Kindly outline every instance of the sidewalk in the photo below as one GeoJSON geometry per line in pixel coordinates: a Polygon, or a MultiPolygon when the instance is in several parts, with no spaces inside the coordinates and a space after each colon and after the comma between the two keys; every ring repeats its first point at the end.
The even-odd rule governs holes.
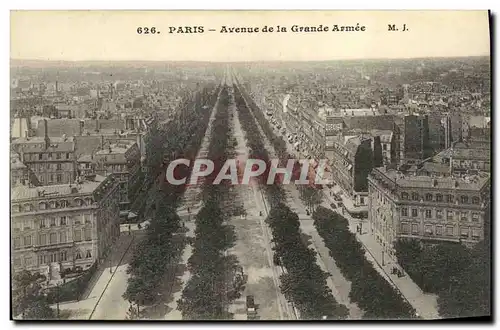
{"type": "Polygon", "coordinates": [[[402,270],[402,267],[398,265],[396,260],[392,259],[387,253],[384,253],[384,266],[382,266],[382,246],[367,232],[363,229],[363,234],[361,235],[356,231],[358,224],[365,221],[358,219],[354,219],[348,214],[342,214],[349,222],[349,230],[353,233],[355,233],[357,238],[365,249],[367,259],[372,262],[376,270],[394,287],[395,287],[412,306],[420,316],[426,319],[439,319],[439,314],[437,308],[437,295],[424,293],[419,287],[407,274],[403,277],[399,277],[395,274],[391,274],[391,270],[394,266],[402,270]]]}
{"type": "MultiPolygon", "coordinates": [[[[398,289],[398,290],[413,307],[422,318],[427,319],[439,319],[439,314],[437,308],[437,295],[424,293],[414,281],[406,273],[404,277],[399,277],[396,275],[391,273],[391,269],[395,267],[402,269],[395,260],[390,257],[387,253],[384,253],[384,265],[382,265],[382,246],[376,242],[373,236],[365,232],[362,235],[356,234],[357,238],[361,242],[365,249],[370,255],[374,262],[374,266],[384,273],[387,280],[398,289]]],[[[350,223],[350,231],[355,232],[358,221],[351,220],[350,223]]]]}

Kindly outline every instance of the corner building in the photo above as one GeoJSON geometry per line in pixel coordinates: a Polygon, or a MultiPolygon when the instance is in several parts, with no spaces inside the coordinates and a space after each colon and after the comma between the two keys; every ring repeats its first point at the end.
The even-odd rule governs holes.
{"type": "Polygon", "coordinates": [[[489,224],[484,224],[485,213],[488,212],[490,200],[490,176],[486,173],[470,176],[459,176],[434,177],[401,172],[393,169],[389,170],[383,167],[374,169],[368,178],[369,202],[369,231],[383,247],[385,252],[394,257],[394,243],[399,238],[411,238],[432,241],[441,241],[458,242],[471,246],[483,239],[489,224]]]}
{"type": "Polygon", "coordinates": [[[75,184],[56,185],[35,187],[19,186],[12,189],[11,215],[12,237],[12,259],[14,273],[23,269],[45,275],[50,280],[56,280],[60,278],[60,271],[79,267],[83,270],[92,266],[95,262],[103,257],[113,242],[120,235],[119,208],[120,197],[119,190],[119,182],[114,176],[104,177],[97,175],[89,175],[85,179],[79,178],[75,184]]]}

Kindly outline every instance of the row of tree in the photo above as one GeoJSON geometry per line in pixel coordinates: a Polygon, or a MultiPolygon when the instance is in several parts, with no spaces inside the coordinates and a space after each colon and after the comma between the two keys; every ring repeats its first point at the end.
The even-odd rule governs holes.
{"type": "Polygon", "coordinates": [[[366,259],[365,252],[357,238],[348,228],[348,220],[337,213],[329,209],[319,206],[313,214],[314,224],[319,234],[323,239],[332,256],[335,260],[337,265],[347,280],[351,281],[350,299],[357,304],[364,312],[364,318],[371,319],[407,319],[414,318],[416,314],[414,310],[411,306],[377,271],[371,262],[366,259]]]}
{"type": "Polygon", "coordinates": [[[272,184],[267,184],[267,180],[271,163],[268,153],[263,142],[264,138],[261,134],[257,123],[252,113],[248,107],[237,85],[234,85],[235,95],[235,99],[242,128],[245,133],[247,142],[247,146],[249,149],[249,159],[256,159],[264,161],[266,164],[266,169],[257,179],[264,189],[271,208],[283,203],[286,199],[284,191],[281,186],[276,182],[272,184]]]}
{"type": "MultiPolygon", "coordinates": [[[[172,238],[181,228],[181,220],[176,212],[177,206],[185,189],[185,185],[173,186],[161,179],[159,189],[155,191],[151,207],[153,215],[146,231],[146,238],[139,243],[133,255],[132,260],[127,271],[130,275],[127,288],[123,297],[138,306],[156,304],[161,297],[159,293],[163,287],[165,274],[177,260],[182,250],[182,244],[172,238]]],[[[147,164],[151,169],[150,173],[161,173],[164,159],[170,160],[175,154],[193,158],[199,148],[209,121],[210,111],[204,110],[204,104],[197,97],[190,105],[180,110],[186,112],[185,116],[190,119],[189,124],[181,128],[175,121],[169,123],[167,127],[153,126],[146,148],[147,152],[146,159],[147,164]]],[[[215,103],[213,95],[217,96],[218,90],[209,91],[205,89],[202,94],[211,95],[210,99],[215,103]]],[[[160,179],[165,176],[160,174],[160,179]]],[[[190,171],[189,167],[184,171],[190,171]]]]}
{"type": "MultiPolygon", "coordinates": [[[[274,246],[274,261],[286,268],[286,273],[281,276],[281,289],[286,298],[298,307],[301,317],[308,319],[320,319],[325,316],[329,318],[340,319],[347,317],[347,308],[337,303],[326,283],[328,274],[322,271],[316,263],[316,255],[301,239],[300,223],[297,214],[291,211],[284,203],[286,199],[282,187],[279,183],[267,184],[267,172],[258,178],[264,188],[271,207],[267,221],[272,230],[274,246]]],[[[236,102],[242,127],[246,134],[247,144],[250,150],[249,157],[263,160],[266,164],[270,164],[269,157],[264,145],[263,140],[256,121],[251,111],[248,107],[237,86],[235,85],[236,102]]]]}
{"type": "Polygon", "coordinates": [[[459,243],[446,243],[424,244],[417,240],[403,239],[396,242],[396,253],[399,263],[413,280],[426,292],[438,294],[438,306],[440,315],[444,317],[461,317],[484,316],[490,315],[491,283],[490,247],[487,241],[482,241],[470,249],[459,243]]]}
{"type": "Polygon", "coordinates": [[[232,301],[240,297],[245,282],[243,273],[236,258],[232,255],[227,255],[226,251],[234,245],[235,235],[233,228],[225,224],[226,216],[222,210],[221,206],[224,200],[228,198],[229,188],[227,181],[223,181],[218,186],[212,183],[234,147],[230,142],[228,108],[230,96],[226,87],[221,91],[210,135],[210,143],[207,157],[214,162],[215,170],[204,180],[203,191],[204,205],[195,218],[196,228],[192,254],[188,262],[188,266],[191,276],[184,289],[181,298],[178,302],[178,307],[183,315],[183,319],[193,320],[208,319],[218,320],[223,319],[229,319],[233,316],[228,312],[227,308],[232,301]]]}
{"type": "Polygon", "coordinates": [[[284,266],[287,271],[281,278],[281,289],[287,300],[291,301],[299,308],[301,316],[306,319],[320,319],[326,316],[329,319],[345,319],[348,314],[348,310],[345,305],[338,304],[326,282],[329,274],[321,270],[316,261],[316,253],[308,247],[301,237],[300,223],[298,215],[290,210],[287,205],[281,204],[271,210],[269,215],[266,221],[272,229],[274,246],[275,258],[279,264],[284,266]]]}
{"type": "MultiPolygon", "coordinates": [[[[280,161],[280,166],[285,166],[288,160],[292,158],[287,149],[285,140],[281,136],[276,135],[271,125],[260,108],[245,90],[241,90],[242,94],[252,113],[259,124],[268,141],[271,143],[280,161]]],[[[298,188],[301,199],[309,210],[309,212],[313,212],[316,207],[321,204],[322,198],[322,191],[318,189],[315,185],[299,185],[298,188]]],[[[295,180],[299,178],[302,164],[301,166],[295,161],[292,180],[295,180]]],[[[306,179],[310,179],[309,174],[306,179]]]]}

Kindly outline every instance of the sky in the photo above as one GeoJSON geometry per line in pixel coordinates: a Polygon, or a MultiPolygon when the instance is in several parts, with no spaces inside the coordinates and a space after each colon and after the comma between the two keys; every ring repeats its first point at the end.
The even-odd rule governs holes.
{"type": "Polygon", "coordinates": [[[11,11],[11,37],[10,58],[17,59],[67,61],[117,61],[121,60],[158,61],[291,61],[390,58],[488,56],[490,51],[488,12],[484,11],[11,11]],[[220,33],[221,27],[256,27],[260,29],[267,25],[276,31],[247,34],[220,33]],[[318,26],[329,27],[329,32],[299,33],[290,32],[292,26],[318,26]],[[204,33],[169,33],[170,28],[179,26],[204,27],[204,33]],[[331,32],[334,24],[356,26],[365,26],[365,31],[353,32],[331,32]],[[137,27],[155,27],[159,34],[137,34],[137,27]],[[388,31],[388,24],[395,24],[399,31],[388,31]],[[277,25],[287,28],[287,32],[276,32],[277,25]],[[405,23],[407,31],[402,31],[405,23]]]}

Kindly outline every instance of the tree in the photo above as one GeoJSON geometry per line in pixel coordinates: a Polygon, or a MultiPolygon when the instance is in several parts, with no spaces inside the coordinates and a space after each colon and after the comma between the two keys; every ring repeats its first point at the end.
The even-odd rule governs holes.
{"type": "Polygon", "coordinates": [[[13,284],[13,311],[15,316],[22,314],[22,319],[39,320],[55,319],[55,313],[50,307],[46,297],[42,292],[42,288],[39,282],[40,278],[39,274],[32,274],[24,269],[23,271],[14,275],[13,284]]]}

